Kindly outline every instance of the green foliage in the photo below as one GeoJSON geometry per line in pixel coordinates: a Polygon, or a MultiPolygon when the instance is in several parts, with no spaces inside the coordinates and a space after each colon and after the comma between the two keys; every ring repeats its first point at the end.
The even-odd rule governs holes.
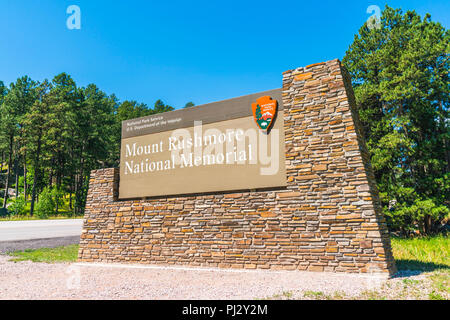
{"type": "Polygon", "coordinates": [[[120,122],[130,119],[142,117],[152,114],[152,110],[145,104],[142,103],[140,104],[135,101],[123,101],[117,108],[116,113],[118,122],[122,123],[120,122]]]}
{"type": "Polygon", "coordinates": [[[23,196],[19,196],[18,198],[14,200],[10,206],[8,207],[8,211],[10,215],[25,215],[26,211],[26,201],[24,197],[23,196]]]}
{"type": "Polygon", "coordinates": [[[55,187],[51,188],[49,187],[45,187],[39,196],[39,201],[36,207],[36,215],[44,219],[50,215],[54,215],[56,212],[56,208],[57,204],[61,205],[61,190],[55,187]]]}
{"type": "Polygon", "coordinates": [[[40,198],[39,196],[40,200],[37,204],[36,207],[36,215],[41,218],[44,219],[48,217],[49,213],[53,213],[55,209],[55,204],[51,195],[48,191],[48,189],[46,186],[42,192],[41,191],[40,198]]]}
{"type": "Polygon", "coordinates": [[[391,230],[407,234],[414,230],[426,234],[437,231],[449,219],[450,193],[450,133],[449,122],[450,86],[448,70],[449,64],[450,33],[441,24],[431,21],[429,14],[422,18],[414,11],[403,12],[386,7],[381,18],[381,28],[369,28],[366,23],[359,31],[342,61],[352,78],[360,118],[364,131],[384,210],[391,230]]]}
{"type": "Polygon", "coordinates": [[[260,120],[262,117],[260,105],[258,104],[256,108],[255,115],[257,120],[260,120]]]}
{"type": "Polygon", "coordinates": [[[8,91],[8,88],[5,86],[3,81],[0,81],[0,105],[3,104],[4,98],[6,95],[8,91]]]}
{"type": "MultiPolygon", "coordinates": [[[[9,213],[7,209],[2,207],[3,206],[0,206],[0,218],[2,218],[9,217],[9,213]]],[[[0,205],[1,205],[1,201],[0,200],[0,205]]]]}
{"type": "Polygon", "coordinates": [[[185,104],[184,108],[190,108],[195,106],[196,105],[192,102],[189,102],[185,104]]]}
{"type": "Polygon", "coordinates": [[[438,205],[434,203],[432,199],[422,200],[416,198],[410,206],[408,202],[402,202],[393,210],[385,210],[385,214],[389,219],[392,227],[397,230],[403,230],[409,233],[413,233],[413,231],[417,230],[423,233],[427,233],[428,228],[427,224],[431,224],[432,221],[440,221],[447,220],[450,216],[450,211],[448,207],[444,205],[438,205]]]}
{"type": "Polygon", "coordinates": [[[20,176],[19,179],[19,188],[20,188],[19,190],[24,187],[24,180],[25,180],[23,176],[20,176]]]}
{"type": "Polygon", "coordinates": [[[157,100],[154,105],[154,107],[152,111],[153,114],[161,113],[166,112],[172,111],[175,109],[167,104],[166,106],[162,100],[157,100]]]}

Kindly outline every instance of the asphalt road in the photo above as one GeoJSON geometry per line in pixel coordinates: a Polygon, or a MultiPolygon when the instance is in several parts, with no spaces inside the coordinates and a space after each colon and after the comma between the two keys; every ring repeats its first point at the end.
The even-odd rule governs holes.
{"type": "Polygon", "coordinates": [[[10,221],[0,222],[0,241],[7,241],[26,240],[37,239],[52,238],[72,236],[80,236],[81,233],[83,220],[81,219],[68,219],[66,220],[40,220],[18,221],[10,221]]]}
{"type": "Polygon", "coordinates": [[[53,247],[77,243],[81,234],[83,221],[82,219],[69,219],[65,220],[41,220],[19,221],[10,221],[0,222],[0,253],[19,250],[43,248],[44,247],[53,247]]]}

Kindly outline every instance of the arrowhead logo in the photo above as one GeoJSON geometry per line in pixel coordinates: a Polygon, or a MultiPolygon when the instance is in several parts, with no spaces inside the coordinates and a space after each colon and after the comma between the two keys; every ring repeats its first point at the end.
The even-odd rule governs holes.
{"type": "Polygon", "coordinates": [[[278,105],[277,100],[272,100],[270,96],[265,96],[256,100],[256,103],[252,103],[253,115],[256,123],[261,130],[268,132],[272,124],[276,114],[278,105]]]}

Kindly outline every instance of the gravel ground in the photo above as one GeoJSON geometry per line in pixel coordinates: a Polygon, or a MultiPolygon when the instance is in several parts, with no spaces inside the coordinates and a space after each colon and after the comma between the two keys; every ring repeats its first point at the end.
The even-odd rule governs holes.
{"type": "Polygon", "coordinates": [[[313,273],[309,272],[263,271],[235,271],[216,269],[198,269],[174,267],[163,267],[157,266],[144,268],[140,266],[134,266],[108,265],[96,266],[62,263],[52,264],[27,262],[11,262],[8,256],[0,255],[0,299],[177,299],[186,300],[203,299],[207,300],[214,299],[224,300],[233,299],[260,299],[264,298],[281,299],[294,293],[319,291],[325,294],[331,294],[337,291],[344,293],[348,296],[355,296],[366,290],[374,289],[387,281],[378,277],[347,274],[313,273]]]}
{"type": "Polygon", "coordinates": [[[68,237],[63,237],[40,239],[25,240],[3,241],[0,242],[0,254],[5,253],[17,251],[22,251],[28,249],[53,248],[61,246],[65,246],[73,244],[78,244],[81,236],[66,236],[68,237]]]}

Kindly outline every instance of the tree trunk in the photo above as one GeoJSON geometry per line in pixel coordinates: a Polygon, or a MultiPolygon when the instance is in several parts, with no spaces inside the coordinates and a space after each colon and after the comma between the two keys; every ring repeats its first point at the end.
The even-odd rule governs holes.
{"type": "Polygon", "coordinates": [[[48,187],[52,187],[53,183],[53,173],[54,161],[52,158],[51,165],[49,171],[49,178],[48,187]]]}
{"type": "MultiPolygon", "coordinates": [[[[443,169],[447,171],[445,172],[450,172],[450,147],[446,135],[443,134],[442,136],[444,149],[445,150],[445,154],[444,154],[446,161],[447,166],[443,169]]],[[[443,105],[443,101],[440,101],[439,105],[440,107],[440,114],[442,114],[444,109],[443,105]]],[[[445,126],[445,122],[446,120],[442,118],[444,117],[440,117],[441,127],[447,127],[445,126]]]]}
{"type": "Polygon", "coordinates": [[[41,138],[39,138],[37,144],[37,151],[35,156],[34,171],[33,184],[32,189],[32,193],[30,211],[30,215],[33,216],[34,209],[34,205],[36,198],[36,190],[39,178],[39,163],[41,148],[41,138]]]}
{"type": "MultiPolygon", "coordinates": [[[[19,182],[20,164],[20,143],[19,144],[18,142],[16,151],[17,150],[15,158],[15,199],[17,200],[19,196],[19,182]]],[[[18,138],[21,138],[21,134],[20,137],[18,138]]],[[[18,140],[20,141],[20,139],[18,140]]]]}
{"type": "Polygon", "coordinates": [[[11,135],[10,139],[9,150],[9,157],[7,175],[5,185],[5,192],[4,197],[3,208],[6,208],[7,200],[8,200],[8,196],[9,182],[11,173],[12,161],[13,143],[13,138],[11,135]]]}
{"type": "Polygon", "coordinates": [[[426,215],[424,219],[424,228],[425,234],[429,235],[431,233],[432,229],[432,219],[430,215],[426,215]]]}
{"type": "Polygon", "coordinates": [[[56,194],[55,199],[55,211],[56,215],[58,215],[59,207],[59,196],[60,195],[56,194]]]}
{"type": "Polygon", "coordinates": [[[61,189],[63,180],[64,178],[64,174],[65,170],[64,165],[64,160],[62,156],[60,156],[59,159],[59,169],[57,172],[57,183],[56,181],[57,187],[57,191],[55,199],[56,205],[56,214],[58,214],[59,210],[59,200],[60,202],[59,190],[61,189]]]}
{"type": "Polygon", "coordinates": [[[69,198],[69,206],[70,210],[73,210],[72,197],[73,189],[74,191],[75,176],[73,173],[72,175],[70,187],[69,198]]]}
{"type": "Polygon", "coordinates": [[[25,151],[23,162],[24,160],[24,198],[26,202],[27,200],[27,170],[26,157],[26,153],[25,151]]]}
{"type": "Polygon", "coordinates": [[[15,163],[15,199],[17,199],[19,195],[19,162],[16,158],[15,163]]]}
{"type": "MultiPolygon", "coordinates": [[[[85,157],[81,156],[80,163],[80,170],[79,175],[78,186],[77,190],[78,194],[76,195],[76,199],[80,200],[81,196],[79,193],[83,191],[84,179],[84,158],[85,157]]],[[[79,214],[81,213],[81,209],[79,205],[77,205],[76,209],[76,213],[79,214]]],[[[81,153],[83,150],[82,148],[81,153]]]]}
{"type": "Polygon", "coordinates": [[[35,168],[34,179],[32,189],[31,201],[30,210],[30,216],[33,216],[34,211],[34,207],[36,196],[36,181],[37,177],[36,170],[35,168]]]}

